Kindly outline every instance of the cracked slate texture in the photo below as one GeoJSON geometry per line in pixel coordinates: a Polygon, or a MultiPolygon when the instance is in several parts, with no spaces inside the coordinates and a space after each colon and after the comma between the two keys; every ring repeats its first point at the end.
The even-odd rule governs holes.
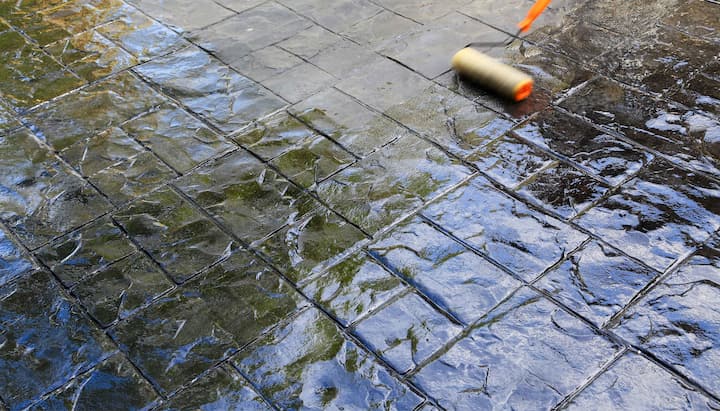
{"type": "Polygon", "coordinates": [[[720,120],[719,5],[705,0],[649,2],[554,0],[524,38],[481,51],[534,76],[536,88],[529,100],[515,104],[501,100],[450,71],[451,54],[471,41],[504,41],[533,2],[526,0],[377,1],[275,0],[26,0],[0,3],[0,364],[0,409],[389,409],[408,410],[513,409],[718,408],[716,291],[719,248],[720,120]]]}

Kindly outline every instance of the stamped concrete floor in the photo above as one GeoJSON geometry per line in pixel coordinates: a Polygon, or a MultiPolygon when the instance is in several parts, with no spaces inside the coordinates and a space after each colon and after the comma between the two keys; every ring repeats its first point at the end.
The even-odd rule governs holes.
{"type": "Polygon", "coordinates": [[[556,0],[524,39],[484,51],[535,76],[538,89],[522,104],[507,104],[465,82],[448,69],[453,52],[472,41],[505,41],[532,3],[528,0],[2,0],[0,12],[0,409],[72,410],[187,409],[220,410],[314,409],[359,410],[720,409],[720,4],[715,1],[556,0]]]}

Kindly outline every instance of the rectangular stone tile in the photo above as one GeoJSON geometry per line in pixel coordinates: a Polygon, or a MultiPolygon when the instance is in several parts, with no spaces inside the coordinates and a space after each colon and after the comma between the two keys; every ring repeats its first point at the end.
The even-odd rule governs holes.
{"type": "Polygon", "coordinates": [[[91,82],[107,76],[137,64],[137,60],[127,52],[116,46],[109,40],[100,35],[96,30],[81,33],[73,37],[49,45],[44,49],[56,58],[59,62],[68,67],[87,81],[91,82]]]}
{"type": "Polygon", "coordinates": [[[222,5],[227,8],[229,8],[239,13],[244,11],[255,7],[265,2],[262,0],[218,0],[217,3],[222,5]]]}
{"type": "Polygon", "coordinates": [[[101,270],[90,277],[83,280],[72,289],[72,293],[75,294],[88,311],[104,328],[117,320],[122,320],[163,292],[168,291],[174,284],[166,278],[162,271],[143,252],[138,252],[101,270]]]}
{"type": "MultiPolygon", "coordinates": [[[[378,82],[377,78],[371,75],[378,63],[376,62],[383,62],[384,58],[366,48],[346,39],[342,39],[322,49],[313,57],[308,61],[326,72],[341,80],[355,76],[366,77],[370,84],[374,84],[378,82]]],[[[387,77],[389,74],[382,74],[387,77]]],[[[399,79],[392,79],[398,82],[399,79]]]]}
{"type": "Polygon", "coordinates": [[[172,95],[194,112],[206,118],[215,126],[227,133],[233,132],[254,120],[283,106],[284,102],[265,89],[235,72],[199,49],[191,47],[141,65],[136,69],[139,74],[158,85],[166,92],[172,95]]]}
{"type": "Polygon", "coordinates": [[[313,25],[310,27],[301,31],[277,44],[278,47],[306,60],[312,60],[324,51],[339,43],[343,43],[344,39],[338,35],[324,28],[317,25],[313,25]]]}
{"type": "Polygon", "coordinates": [[[286,152],[272,160],[271,164],[292,181],[304,188],[316,186],[335,173],[348,166],[355,161],[355,157],[331,140],[322,135],[290,149],[286,152]]]}
{"type": "Polygon", "coordinates": [[[0,133],[4,134],[8,131],[21,126],[20,122],[17,119],[14,115],[13,110],[4,103],[0,101],[0,133]]]}
{"type": "Polygon", "coordinates": [[[33,249],[92,220],[110,210],[111,206],[93,187],[72,172],[44,147],[40,145],[32,134],[26,129],[21,129],[3,138],[0,144],[0,168],[13,171],[0,174],[0,184],[5,188],[0,195],[0,216],[28,247],[33,249]]]}
{"type": "Polygon", "coordinates": [[[681,5],[671,0],[664,0],[655,2],[639,3],[634,5],[620,0],[603,0],[587,2],[584,7],[578,8],[572,18],[583,20],[627,36],[632,36],[636,37],[653,28],[656,22],[660,21],[681,5]]]}
{"type": "Polygon", "coordinates": [[[136,250],[128,237],[109,218],[105,217],[82,228],[66,235],[36,251],[36,256],[53,271],[66,287],[71,287],[94,272],[104,268],[116,261],[132,253],[136,250]]]}
{"type": "Polygon", "coordinates": [[[145,249],[160,263],[176,282],[181,282],[230,253],[237,246],[230,237],[225,234],[190,204],[169,188],[164,188],[132,203],[114,215],[114,219],[145,249]]]}
{"type": "Polygon", "coordinates": [[[474,322],[521,285],[519,281],[432,227],[421,219],[416,218],[396,228],[368,247],[369,253],[426,295],[436,304],[449,312],[466,325],[474,322]]]}
{"type": "Polygon", "coordinates": [[[196,30],[220,21],[234,14],[231,11],[210,0],[177,0],[158,2],[151,0],[129,0],[129,2],[145,12],[147,14],[169,26],[174,30],[180,32],[196,30]]]}
{"type": "Polygon", "coordinates": [[[80,140],[71,145],[60,152],[60,156],[76,170],[84,176],[90,176],[106,168],[135,156],[144,151],[143,147],[121,129],[113,126],[112,128],[80,140]]]}
{"type": "Polygon", "coordinates": [[[312,278],[325,270],[350,253],[356,250],[367,239],[361,231],[338,216],[331,211],[324,208],[320,208],[303,216],[289,225],[284,227],[255,247],[269,258],[276,268],[292,281],[297,284],[312,278]]]}
{"type": "Polygon", "coordinates": [[[428,87],[431,83],[416,73],[390,60],[378,57],[372,61],[368,62],[364,69],[344,78],[336,87],[342,91],[379,110],[384,111],[409,99],[428,87]]]}
{"type": "Polygon", "coordinates": [[[477,39],[490,42],[501,42],[506,39],[507,35],[469,17],[453,12],[428,25],[421,27],[414,31],[396,38],[380,51],[384,55],[391,57],[409,67],[428,78],[434,78],[451,69],[451,59],[456,52],[477,39]]]}
{"type": "Polygon", "coordinates": [[[320,205],[308,195],[303,193],[290,182],[244,151],[240,151],[208,164],[178,181],[177,186],[241,239],[250,243],[263,238],[291,222],[300,218],[320,205]]]}
{"type": "Polygon", "coordinates": [[[211,158],[216,157],[236,147],[227,142],[204,124],[176,106],[172,105],[163,105],[152,111],[121,126],[124,131],[147,147],[162,160],[179,172],[182,173],[211,158]]]}
{"type": "Polygon", "coordinates": [[[449,157],[426,141],[412,135],[407,135],[396,142],[387,146],[335,175],[316,188],[318,197],[350,221],[372,234],[389,224],[410,213],[424,202],[429,200],[458,183],[471,174],[469,169],[449,157]]]}
{"type": "Polygon", "coordinates": [[[610,191],[611,187],[589,176],[564,162],[543,170],[519,185],[517,189],[517,193],[538,205],[566,219],[570,219],[582,213],[593,205],[600,201],[601,197],[610,191]]]}
{"type": "Polygon", "coordinates": [[[94,409],[105,408],[122,405],[124,407],[135,409],[148,409],[159,398],[151,386],[120,353],[113,356],[98,366],[89,373],[77,378],[49,397],[33,405],[29,410],[38,411],[43,410],[78,409],[94,409]]]}
{"type": "MultiPolygon", "coordinates": [[[[526,12],[532,5],[531,0],[508,0],[503,2],[483,0],[475,0],[471,1],[465,1],[458,5],[457,10],[463,14],[468,15],[487,24],[509,32],[515,33],[518,30],[517,25],[524,17],[526,12]]],[[[546,8],[545,12],[550,11],[546,8]]],[[[554,5],[553,1],[550,5],[554,5]]]]}
{"type": "Polygon", "coordinates": [[[720,340],[720,316],[715,308],[714,302],[720,295],[720,244],[715,240],[703,248],[676,272],[666,279],[635,305],[622,315],[615,331],[632,343],[647,349],[664,362],[668,363],[715,395],[720,394],[720,371],[716,365],[720,359],[718,344],[720,340]]]}
{"type": "Polygon", "coordinates": [[[715,18],[717,11],[717,5],[706,1],[701,2],[683,2],[672,7],[661,21],[662,24],[673,28],[688,34],[719,43],[720,43],[720,29],[715,18]]]}
{"type": "Polygon", "coordinates": [[[83,316],[82,311],[63,295],[61,289],[47,272],[37,272],[31,276],[6,285],[0,288],[0,331],[2,342],[0,346],[0,394],[10,407],[18,410],[28,406],[41,395],[60,387],[80,372],[88,370],[111,354],[113,347],[109,340],[87,319],[83,316]]]}
{"type": "Polygon", "coordinates": [[[626,42],[626,37],[614,31],[592,24],[588,24],[581,20],[576,20],[556,27],[550,28],[540,44],[543,48],[547,48],[556,53],[564,55],[575,61],[591,66],[608,75],[614,75],[614,70],[617,66],[604,59],[606,53],[625,52],[628,48],[626,42]]]}
{"type": "Polygon", "coordinates": [[[238,144],[251,151],[265,161],[270,161],[295,146],[315,137],[316,135],[312,130],[286,112],[280,112],[270,117],[260,121],[255,122],[250,126],[237,135],[232,137],[238,144]]]}
{"type": "Polygon", "coordinates": [[[342,409],[412,409],[421,403],[422,399],[393,377],[367,353],[342,336],[334,324],[317,310],[307,310],[290,323],[279,328],[254,343],[234,358],[234,365],[271,400],[283,409],[317,408],[342,409]]]}
{"type": "Polygon", "coordinates": [[[72,34],[61,26],[52,23],[46,20],[42,13],[25,10],[21,7],[17,8],[10,2],[4,2],[2,7],[6,8],[3,11],[3,17],[7,20],[9,24],[15,27],[22,28],[23,32],[34,40],[41,46],[43,46],[51,43],[71,36],[72,34]]]}
{"type": "Polygon", "coordinates": [[[330,5],[312,0],[282,0],[281,2],[288,7],[309,18],[316,22],[320,25],[336,33],[342,32],[350,26],[356,23],[367,19],[381,12],[382,8],[367,0],[336,0],[330,5]]]}
{"type": "Polygon", "coordinates": [[[652,267],[663,272],[679,257],[692,250],[694,245],[705,240],[720,227],[720,185],[705,177],[675,167],[665,161],[658,160],[626,185],[623,190],[612,196],[577,219],[577,223],[632,256],[644,261],[652,267]]]}
{"type": "Polygon", "coordinates": [[[10,238],[9,234],[0,226],[0,287],[16,278],[20,277],[34,269],[34,265],[32,261],[22,248],[18,245],[10,238]]]}
{"type": "Polygon", "coordinates": [[[353,333],[401,374],[410,371],[462,331],[462,327],[449,321],[446,317],[436,311],[426,302],[415,293],[408,293],[354,326],[353,333]],[[391,322],[393,327],[387,327],[391,322]]]}
{"type": "Polygon", "coordinates": [[[61,150],[82,139],[91,137],[101,131],[121,123],[153,106],[163,102],[162,97],[138,79],[127,72],[124,72],[77,92],[69,94],[50,105],[44,106],[27,115],[25,119],[32,127],[35,132],[56,150],[61,150]]]}
{"type": "Polygon", "coordinates": [[[532,176],[544,170],[557,164],[557,160],[535,147],[531,146],[511,135],[507,135],[488,143],[467,158],[468,161],[475,165],[483,172],[508,188],[513,189],[532,176]]]}
{"type": "Polygon", "coordinates": [[[531,209],[520,202],[496,190],[484,179],[476,178],[427,208],[422,213],[437,224],[506,267],[527,281],[531,281],[552,265],[560,261],[570,252],[579,246],[588,236],[553,218],[531,209]]]}
{"type": "Polygon", "coordinates": [[[417,31],[421,26],[420,24],[390,11],[384,10],[379,13],[367,19],[359,21],[346,29],[343,34],[349,38],[359,43],[372,49],[377,50],[382,48],[395,39],[406,33],[417,31]]]}
{"type": "Polygon", "coordinates": [[[0,34],[0,76],[0,89],[5,99],[18,109],[24,110],[68,92],[86,83],[49,57],[39,48],[29,43],[18,33],[13,30],[0,34]]]}
{"type": "Polygon", "coordinates": [[[712,143],[720,125],[717,121],[672,103],[665,102],[631,90],[611,81],[599,79],[592,82],[560,104],[563,108],[583,116],[598,124],[613,128],[638,143],[667,155],[676,163],[701,171],[720,176],[720,168],[717,157],[705,150],[705,145],[712,143]]]}
{"type": "Polygon", "coordinates": [[[358,156],[365,156],[386,144],[407,133],[404,128],[378,113],[371,110],[359,103],[351,97],[333,88],[332,88],[321,92],[293,106],[289,110],[302,121],[338,142],[358,156]]]}
{"type": "Polygon", "coordinates": [[[614,186],[634,175],[645,165],[655,157],[651,154],[642,151],[619,139],[593,127],[588,123],[556,110],[547,110],[513,131],[518,135],[542,147],[567,157],[583,168],[614,186]]]}
{"type": "Polygon", "coordinates": [[[255,392],[236,370],[231,366],[224,363],[210,371],[188,387],[162,404],[158,409],[168,411],[178,411],[190,408],[200,409],[216,407],[222,407],[229,409],[252,411],[268,411],[272,409],[262,398],[259,394],[255,392]]]}
{"type": "Polygon", "coordinates": [[[211,52],[224,62],[231,65],[249,53],[274,44],[290,37],[302,30],[312,26],[311,22],[288,9],[274,2],[267,2],[200,31],[193,33],[191,37],[198,45],[211,52]]]}
{"type": "Polygon", "coordinates": [[[449,13],[453,10],[471,2],[473,0],[448,0],[441,3],[432,2],[428,2],[420,0],[379,0],[377,3],[401,15],[422,23],[428,23],[449,13]]]}
{"type": "MultiPolygon", "coordinates": [[[[672,100],[677,101],[706,115],[716,119],[720,118],[720,62],[715,62],[709,64],[692,78],[686,82],[682,88],[676,93],[669,96],[672,100]]],[[[720,156],[716,151],[713,152],[716,157],[720,156]]]]}
{"type": "Polygon", "coordinates": [[[610,318],[627,305],[634,296],[656,277],[658,273],[624,256],[614,249],[596,242],[592,241],[536,283],[537,287],[546,291],[558,300],[599,327],[606,325],[610,318]]]}
{"type": "Polygon", "coordinates": [[[720,407],[719,403],[687,387],[685,383],[659,366],[637,354],[631,352],[625,355],[578,395],[566,408],[570,410],[587,410],[603,404],[616,409],[681,409],[685,408],[696,409],[711,409],[720,407]]]}
{"type": "Polygon", "coordinates": [[[364,252],[361,252],[332,267],[325,274],[303,286],[303,292],[332,314],[342,325],[347,326],[377,308],[386,301],[403,291],[405,287],[400,280],[367,256],[364,252]]]}
{"type": "Polygon", "coordinates": [[[68,32],[74,34],[78,34],[91,29],[99,25],[112,20],[117,17],[124,14],[126,10],[132,9],[122,1],[118,0],[103,0],[99,1],[68,1],[57,7],[46,9],[40,12],[44,20],[51,24],[62,28],[68,32]]]}
{"type": "Polygon", "coordinates": [[[256,81],[261,82],[278,77],[292,68],[304,63],[302,59],[276,46],[270,46],[250,53],[242,57],[232,60],[230,65],[244,75],[256,81]]]}
{"type": "Polygon", "coordinates": [[[181,36],[158,22],[154,21],[135,9],[130,9],[112,21],[97,28],[98,32],[113,41],[140,61],[146,61],[150,59],[173,51],[188,44],[181,36]]]}
{"type": "Polygon", "coordinates": [[[104,169],[89,177],[89,180],[115,204],[119,206],[153,190],[177,176],[177,174],[158,159],[151,152],[145,151],[133,157],[104,169]]]}
{"type": "Polygon", "coordinates": [[[436,142],[454,154],[464,158],[479,148],[510,130],[513,125],[511,121],[488,109],[445,88],[438,85],[434,85],[409,100],[388,109],[386,114],[418,133],[436,142]]]}
{"type": "Polygon", "coordinates": [[[422,369],[413,378],[414,382],[446,408],[460,410],[505,408],[512,409],[549,409],[600,370],[620,348],[597,334],[584,323],[527,289],[523,289],[505,303],[489,314],[486,320],[479,324],[468,337],[460,341],[439,358],[422,369]]]}
{"type": "Polygon", "coordinates": [[[288,70],[281,74],[266,80],[261,83],[275,93],[291,103],[296,103],[316,93],[333,85],[337,80],[329,74],[308,63],[302,63],[288,70]]]}

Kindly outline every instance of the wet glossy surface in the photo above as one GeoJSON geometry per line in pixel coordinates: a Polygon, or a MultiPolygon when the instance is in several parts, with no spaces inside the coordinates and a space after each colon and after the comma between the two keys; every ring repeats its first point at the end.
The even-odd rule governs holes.
{"type": "Polygon", "coordinates": [[[540,409],[718,409],[720,401],[718,296],[720,247],[720,7],[716,1],[555,0],[522,39],[481,51],[534,77],[533,95],[519,104],[505,101],[455,74],[449,65],[453,53],[470,42],[504,41],[533,2],[484,0],[25,0],[0,2],[0,409],[268,410],[273,409],[415,410],[540,409]]]}

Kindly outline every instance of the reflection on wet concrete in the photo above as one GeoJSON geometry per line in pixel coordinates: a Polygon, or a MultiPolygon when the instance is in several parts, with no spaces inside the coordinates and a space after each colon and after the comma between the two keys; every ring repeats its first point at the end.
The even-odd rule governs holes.
{"type": "Polygon", "coordinates": [[[555,0],[526,36],[482,51],[533,75],[537,84],[531,98],[516,104],[500,100],[450,71],[449,58],[471,41],[505,41],[531,0],[362,0],[15,0],[0,2],[0,410],[117,409],[343,409],[347,410],[606,409],[720,409],[720,320],[716,307],[720,280],[720,5],[715,1],[555,0]]]}

